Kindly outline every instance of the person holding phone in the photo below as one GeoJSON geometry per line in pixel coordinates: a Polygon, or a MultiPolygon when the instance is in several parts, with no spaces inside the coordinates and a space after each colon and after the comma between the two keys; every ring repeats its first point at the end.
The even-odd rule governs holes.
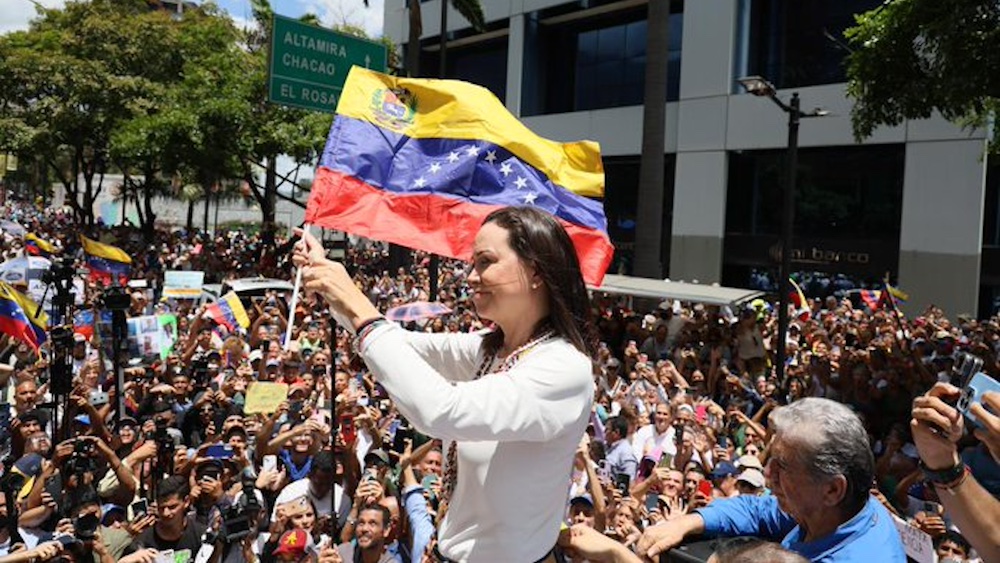
{"type": "Polygon", "coordinates": [[[534,207],[501,208],[487,216],[475,237],[468,279],[477,316],[493,323],[493,329],[473,334],[415,333],[387,321],[339,263],[328,260],[318,239],[304,232],[293,259],[301,269],[304,289],[324,297],[341,324],[357,332],[356,349],[399,409],[418,431],[444,439],[447,453],[443,495],[449,499],[439,534],[438,548],[442,559],[475,562],[551,560],[565,509],[566,484],[575,451],[589,419],[594,393],[591,357],[596,355],[598,338],[575,248],[564,228],[550,215],[534,207]]]}

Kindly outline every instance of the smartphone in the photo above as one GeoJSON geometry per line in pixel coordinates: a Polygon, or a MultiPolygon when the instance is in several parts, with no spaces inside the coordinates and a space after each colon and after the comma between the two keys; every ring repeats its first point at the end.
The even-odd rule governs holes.
{"type": "Polygon", "coordinates": [[[277,469],[277,455],[264,455],[262,462],[262,471],[273,471],[277,469]]]}
{"type": "Polygon", "coordinates": [[[140,498],[129,505],[127,512],[128,517],[130,521],[133,521],[143,517],[148,514],[148,503],[146,499],[140,498]]]}
{"type": "Polygon", "coordinates": [[[342,416],[340,420],[340,425],[341,433],[346,444],[350,445],[354,443],[356,439],[356,431],[352,417],[348,415],[346,416],[342,416]]]}
{"type": "Polygon", "coordinates": [[[630,476],[626,474],[616,474],[614,477],[615,487],[622,493],[623,498],[627,498],[629,495],[631,480],[630,476]]]}
{"type": "Polygon", "coordinates": [[[923,511],[929,515],[933,515],[936,516],[942,514],[943,512],[942,506],[938,503],[929,501],[925,501],[923,504],[923,511]]]}
{"type": "MultiPolygon", "coordinates": [[[[392,451],[399,453],[402,453],[405,449],[405,440],[409,439],[412,441],[414,437],[414,432],[412,428],[408,426],[399,426],[396,430],[393,441],[392,447],[392,451]]],[[[417,448],[414,444],[413,449],[417,448]]]]}
{"type": "Polygon", "coordinates": [[[674,455],[665,452],[662,453],[659,461],[656,467],[663,468],[672,468],[674,459],[674,455]]]}
{"type": "Polygon", "coordinates": [[[207,448],[205,452],[206,457],[214,459],[230,459],[235,455],[232,447],[226,444],[215,444],[207,448]]]}
{"type": "Polygon", "coordinates": [[[982,405],[984,409],[994,415],[1000,415],[1000,413],[992,412],[988,406],[982,403],[982,397],[985,392],[1000,392],[1000,383],[988,375],[982,372],[977,372],[966,385],[962,391],[957,404],[957,409],[964,414],[967,420],[976,428],[982,428],[982,423],[969,411],[972,405],[978,403],[982,405]]]}
{"type": "Polygon", "coordinates": [[[704,479],[699,482],[697,491],[706,497],[711,500],[713,491],[713,485],[708,479],[704,479]]]}
{"type": "Polygon", "coordinates": [[[370,401],[369,397],[365,396],[364,396],[357,399],[357,405],[361,407],[368,407],[370,403],[370,401]]]}
{"type": "Polygon", "coordinates": [[[703,405],[697,405],[695,409],[696,420],[703,425],[707,419],[707,406],[703,405]]]}
{"type": "Polygon", "coordinates": [[[98,406],[107,405],[109,398],[108,393],[99,390],[95,390],[90,392],[89,397],[89,404],[93,406],[98,406]]]}
{"type": "Polygon", "coordinates": [[[659,509],[659,501],[657,493],[647,493],[645,500],[645,507],[649,514],[659,509]]]}
{"type": "Polygon", "coordinates": [[[723,449],[727,449],[728,447],[728,440],[726,436],[724,435],[720,435],[717,440],[717,445],[723,449]]]}

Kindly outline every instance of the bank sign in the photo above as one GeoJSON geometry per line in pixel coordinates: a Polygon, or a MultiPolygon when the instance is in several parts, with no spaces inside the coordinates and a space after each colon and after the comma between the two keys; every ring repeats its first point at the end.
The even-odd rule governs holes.
{"type": "Polygon", "coordinates": [[[352,66],[356,65],[385,73],[387,52],[384,45],[304,23],[275,14],[271,42],[268,87],[268,97],[271,102],[310,110],[334,113],[343,85],[352,66]]]}

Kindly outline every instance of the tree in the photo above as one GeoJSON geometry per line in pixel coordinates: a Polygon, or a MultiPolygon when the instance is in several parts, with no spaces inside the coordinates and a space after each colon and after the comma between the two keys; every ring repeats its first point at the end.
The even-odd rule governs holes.
{"type": "MultiPolygon", "coordinates": [[[[859,140],[868,137],[880,125],[896,126],[905,120],[928,118],[936,110],[948,119],[969,127],[986,126],[1000,107],[1000,4],[992,0],[890,0],[873,10],[856,16],[857,25],[844,32],[853,51],[847,56],[848,95],[853,98],[852,121],[855,135],[859,140]]],[[[1000,138],[993,136],[990,151],[1000,152],[1000,138]]]]}
{"type": "Polygon", "coordinates": [[[144,81],[134,80],[122,71],[132,59],[120,40],[123,33],[131,31],[128,18],[147,12],[144,2],[128,0],[110,0],[102,3],[69,2],[63,10],[39,9],[40,15],[28,31],[12,33],[0,38],[0,134],[6,148],[28,158],[37,157],[43,159],[63,185],[76,218],[88,226],[93,224],[92,204],[102,190],[103,177],[108,167],[108,147],[113,129],[149,86],[144,81]]]}

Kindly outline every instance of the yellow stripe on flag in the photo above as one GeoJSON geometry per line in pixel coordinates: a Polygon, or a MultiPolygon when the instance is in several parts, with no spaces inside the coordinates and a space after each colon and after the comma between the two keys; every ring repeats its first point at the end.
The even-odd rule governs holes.
{"type": "Polygon", "coordinates": [[[56,252],[56,247],[52,244],[42,239],[33,233],[29,233],[25,235],[26,240],[35,242],[39,249],[44,252],[51,254],[56,252]]]}
{"type": "Polygon", "coordinates": [[[89,255],[100,258],[122,263],[131,264],[131,257],[123,250],[114,246],[98,242],[81,235],[80,237],[84,251],[89,255]]]}
{"type": "Polygon", "coordinates": [[[604,197],[604,174],[598,143],[591,141],[560,143],[539,137],[515,118],[489,90],[470,83],[454,80],[419,79],[397,78],[355,66],[351,69],[337,108],[337,114],[370,122],[413,138],[441,138],[486,141],[501,146],[546,175],[551,182],[579,195],[589,197],[604,197]],[[381,109],[382,96],[388,90],[405,97],[410,110],[407,115],[387,116],[381,109]],[[491,116],[488,124],[483,121],[482,115],[491,116]]]}

